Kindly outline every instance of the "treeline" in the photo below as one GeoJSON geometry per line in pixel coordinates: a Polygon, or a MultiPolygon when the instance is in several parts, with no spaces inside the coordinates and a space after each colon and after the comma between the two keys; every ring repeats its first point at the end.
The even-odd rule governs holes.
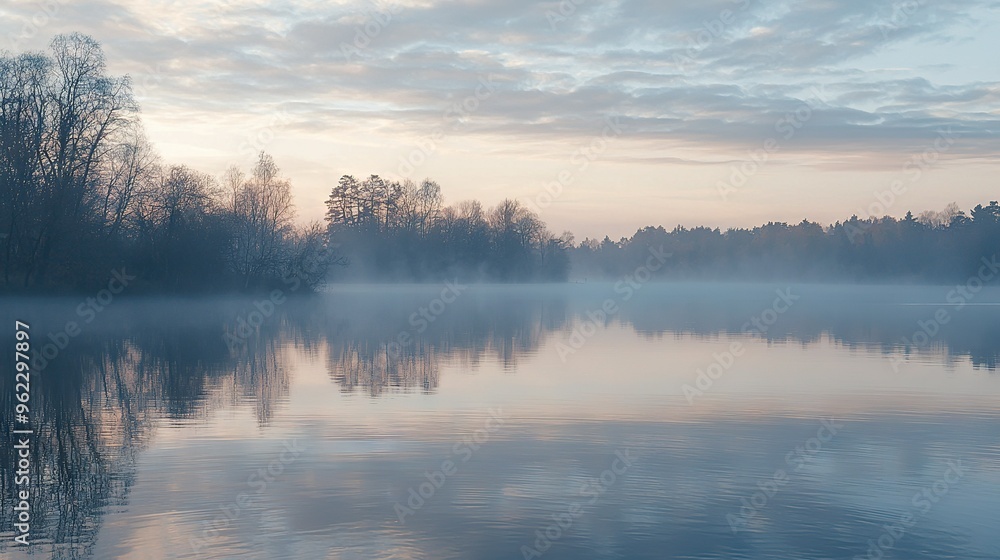
{"type": "Polygon", "coordinates": [[[331,264],[351,264],[335,278],[425,280],[457,276],[470,280],[524,281],[565,279],[568,273],[567,242],[549,234],[539,219],[517,202],[508,200],[487,211],[476,201],[444,208],[438,184],[387,181],[375,176],[360,181],[346,176],[332,190],[327,223],[295,228],[290,181],[282,178],[272,158],[263,153],[248,174],[234,167],[219,179],[182,166],[164,164],[145,137],[129,77],[108,76],[102,47],[90,37],[74,34],[55,37],[48,53],[0,54],[0,289],[45,291],[92,288],[107,283],[113,271],[125,267],[129,275],[138,277],[131,289],[175,292],[315,286],[325,281],[331,264]]]}
{"type": "Polygon", "coordinates": [[[805,220],[798,224],[772,223],[750,229],[686,228],[679,226],[669,231],[661,227],[647,227],[620,241],[587,239],[570,251],[574,279],[608,279],[625,277],[646,261],[651,247],[671,254],[665,266],[652,273],[653,278],[683,280],[765,280],[907,282],[965,282],[974,277],[996,275],[996,259],[1000,251],[1000,205],[993,200],[988,206],[978,205],[968,215],[953,204],[941,212],[926,212],[916,217],[909,211],[903,219],[888,217],[862,219],[855,216],[827,227],[805,220]]]}
{"type": "Polygon", "coordinates": [[[826,227],[808,220],[795,225],[772,223],[751,229],[674,228],[648,227],[617,241],[588,239],[576,247],[571,234],[553,235],[535,213],[513,199],[488,208],[473,200],[446,207],[438,183],[397,181],[373,175],[360,179],[346,174],[333,186],[327,204],[326,222],[296,228],[291,188],[271,157],[262,153],[249,172],[233,167],[220,178],[162,162],[144,135],[129,77],[108,76],[101,46],[90,37],[74,34],[55,37],[48,53],[0,54],[0,290],[52,291],[101,287],[124,266],[133,290],[167,292],[313,288],[327,281],[436,281],[459,278],[464,281],[529,282],[623,278],[647,260],[650,248],[673,254],[652,276],[659,279],[947,282],[971,278],[1000,251],[1000,209],[996,201],[964,213],[955,206],[914,217],[852,218],[826,227]]]}
{"type": "Polygon", "coordinates": [[[296,287],[322,281],[328,259],[322,226],[294,229],[290,186],[269,157],[263,154],[248,175],[233,167],[220,181],[184,166],[163,164],[144,136],[129,78],[108,76],[101,46],[90,37],[76,34],[55,37],[50,52],[0,56],[0,285],[5,289],[47,290],[85,288],[107,283],[112,271],[124,268],[141,288],[172,291],[251,288],[280,284],[296,287]]]}
{"type": "Polygon", "coordinates": [[[472,281],[526,282],[531,281],[565,281],[569,272],[568,248],[572,246],[572,236],[566,232],[560,237],[553,236],[536,214],[517,201],[508,199],[486,210],[479,201],[465,201],[453,206],[444,206],[440,186],[429,179],[418,185],[411,181],[390,181],[374,175],[361,180],[349,175],[341,178],[326,201],[329,238],[351,265],[334,273],[335,277],[345,279],[372,279],[406,281],[438,280],[456,278],[472,281]]]}

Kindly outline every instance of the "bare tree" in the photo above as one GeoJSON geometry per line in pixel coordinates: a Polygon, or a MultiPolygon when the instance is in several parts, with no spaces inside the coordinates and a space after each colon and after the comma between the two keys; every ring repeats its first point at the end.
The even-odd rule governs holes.
{"type": "Polygon", "coordinates": [[[3,279],[5,284],[10,284],[16,266],[28,260],[27,252],[38,235],[40,202],[42,188],[38,157],[44,137],[48,82],[51,61],[43,56],[25,54],[14,58],[0,57],[0,246],[3,250],[3,279]]]}
{"type": "Polygon", "coordinates": [[[233,220],[234,234],[232,255],[234,267],[243,280],[245,288],[266,276],[278,273],[282,267],[282,251],[285,239],[291,231],[294,209],[289,181],[279,177],[279,170],[271,156],[261,153],[250,177],[240,182],[235,182],[237,177],[231,171],[229,175],[230,186],[233,190],[231,212],[233,220]]]}
{"type": "Polygon", "coordinates": [[[123,227],[133,215],[141,198],[140,193],[149,189],[156,178],[159,170],[158,157],[139,126],[135,125],[129,132],[128,136],[111,151],[106,167],[105,177],[99,194],[98,207],[107,238],[119,236],[123,227]]]}
{"type": "Polygon", "coordinates": [[[18,230],[12,239],[19,242],[18,259],[23,267],[23,284],[30,284],[34,276],[44,276],[53,263],[70,267],[79,257],[77,243],[81,236],[98,232],[103,224],[91,222],[94,215],[92,205],[101,201],[100,191],[102,164],[117,147],[121,136],[135,120],[137,112],[128,78],[111,78],[106,75],[104,55],[98,43],[91,38],[78,34],[57,36],[51,43],[52,59],[43,59],[33,55],[20,57],[14,65],[6,63],[4,72],[17,74],[5,82],[4,91],[21,90],[18,96],[5,95],[4,110],[19,126],[12,130],[27,141],[22,154],[7,153],[17,176],[14,186],[24,198],[18,198],[12,206],[24,203],[31,205],[39,221],[30,228],[19,230],[15,220],[6,225],[8,230],[18,230]],[[20,101],[7,102],[16,96],[20,101]]]}

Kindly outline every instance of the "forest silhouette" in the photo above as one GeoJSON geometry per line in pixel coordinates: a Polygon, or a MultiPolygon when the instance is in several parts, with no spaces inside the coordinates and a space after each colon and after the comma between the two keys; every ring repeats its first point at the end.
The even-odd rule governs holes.
{"type": "Polygon", "coordinates": [[[965,213],[955,206],[906,218],[853,216],[834,225],[773,223],[750,229],[645,227],[629,238],[575,241],[572,233],[553,234],[535,211],[510,198],[490,208],[473,199],[448,206],[437,182],[344,175],[331,186],[325,222],[296,225],[291,185],[272,157],[262,152],[249,171],[234,166],[219,178],[161,160],[145,135],[129,77],[109,76],[100,44],[88,36],[73,34],[56,36],[47,53],[4,53],[0,62],[0,291],[48,292],[90,290],[107,284],[113,270],[125,270],[136,279],[129,289],[141,292],[251,291],[274,288],[310,291],[327,282],[392,281],[562,282],[620,278],[636,271],[652,247],[672,256],[653,276],[658,279],[907,282],[949,282],[966,280],[986,266],[995,273],[1000,237],[1000,206],[995,200],[965,213]]]}

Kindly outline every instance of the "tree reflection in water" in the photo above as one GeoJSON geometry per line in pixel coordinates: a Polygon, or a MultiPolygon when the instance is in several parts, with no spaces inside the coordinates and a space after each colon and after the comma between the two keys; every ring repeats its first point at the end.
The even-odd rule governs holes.
{"type": "MultiPolygon", "coordinates": [[[[342,288],[329,294],[287,301],[256,328],[240,347],[230,348],[224,339],[253,301],[234,298],[174,300],[121,300],[68,344],[44,371],[33,373],[31,412],[35,451],[32,457],[32,540],[56,558],[85,558],[96,539],[104,511],[126,507],[136,473],[136,458],[153,436],[158,423],[204,419],[213,411],[251,401],[259,426],[268,426],[287,399],[295,354],[317,356],[341,391],[377,397],[396,392],[436,392],[445,366],[471,371],[484,360],[494,361],[510,371],[554,336],[564,337],[605,300],[617,296],[611,286],[476,287],[453,303],[421,332],[410,318],[435,295],[436,288],[342,288]]],[[[925,348],[906,348],[900,341],[912,337],[919,321],[933,314],[936,307],[901,305],[913,301],[936,301],[933,288],[840,288],[804,287],[801,300],[763,337],[812,344],[826,337],[843,346],[879,352],[933,353],[946,358],[968,357],[975,366],[995,370],[1000,342],[1000,321],[991,307],[968,307],[925,348]]],[[[704,336],[739,333],[744,322],[773,300],[773,287],[650,286],[626,303],[607,323],[632,329],[649,339],[680,333],[704,336]]],[[[74,315],[76,300],[11,300],[0,308],[5,325],[17,318],[31,322],[36,351],[48,332],[58,332],[74,315]]],[[[13,531],[12,500],[16,489],[11,468],[0,468],[1,552],[8,548],[13,531]]],[[[0,431],[11,435],[14,401],[13,376],[0,376],[0,431]]],[[[12,444],[0,446],[0,463],[13,465],[12,444]]],[[[1,345],[0,359],[13,364],[13,345],[1,345]]]]}

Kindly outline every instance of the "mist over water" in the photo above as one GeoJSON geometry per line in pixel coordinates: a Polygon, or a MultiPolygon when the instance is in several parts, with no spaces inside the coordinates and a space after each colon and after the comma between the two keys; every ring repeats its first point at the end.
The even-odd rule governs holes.
{"type": "MultiPolygon", "coordinates": [[[[1000,513],[999,414],[1000,289],[961,294],[950,287],[698,284],[442,285],[338,286],[311,297],[141,298],[124,295],[98,310],[81,298],[7,299],[0,306],[4,322],[30,317],[35,350],[42,355],[31,385],[36,442],[32,535],[38,552],[58,558],[761,558],[998,558],[1000,549],[994,521],[1000,513]],[[62,336],[70,320],[79,324],[79,334],[62,336]]],[[[13,377],[0,379],[3,436],[12,431],[13,377]]],[[[4,514],[0,556],[28,557],[10,545],[13,519],[4,514]]],[[[11,512],[14,480],[3,470],[2,511],[11,512]]],[[[12,465],[11,445],[3,445],[0,460],[12,465]]],[[[2,346],[3,359],[13,360],[11,344],[2,346]]]]}

